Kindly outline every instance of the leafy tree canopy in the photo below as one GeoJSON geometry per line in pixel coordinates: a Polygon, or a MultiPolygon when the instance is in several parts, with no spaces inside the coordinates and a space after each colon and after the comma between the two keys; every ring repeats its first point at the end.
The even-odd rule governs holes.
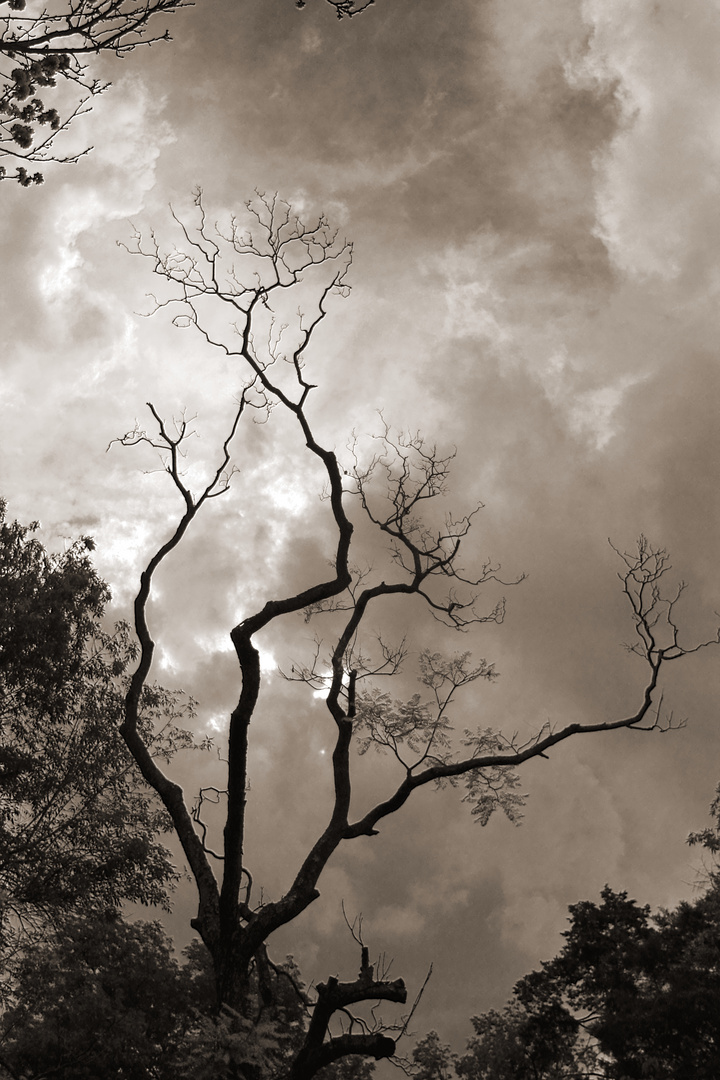
{"type": "MultiPolygon", "coordinates": [[[[169,819],[159,800],[140,780],[118,732],[127,682],[125,671],[136,652],[127,627],[119,623],[109,633],[101,623],[110,592],[90,564],[91,541],[83,537],[57,556],[48,553],[35,535],[36,527],[6,521],[4,504],[0,509],[0,935],[6,955],[27,931],[47,928],[70,911],[102,910],[128,900],[165,905],[176,874],[169,853],[156,837],[168,828],[169,819]]],[[[176,725],[193,707],[158,686],[149,686],[142,702],[143,725],[155,755],[168,759],[179,749],[193,744],[191,735],[176,725]]]]}
{"type": "MultiPolygon", "coordinates": [[[[453,1055],[432,1031],[413,1051],[416,1080],[448,1080],[453,1076],[467,1080],[552,1080],[590,1078],[610,1080],[712,1080],[720,1075],[720,875],[712,870],[707,891],[695,901],[681,903],[674,911],[652,910],[605,886],[599,903],[584,900],[570,907],[570,924],[561,953],[519,981],[514,990],[514,1000],[501,1011],[491,1011],[472,1020],[474,1031],[464,1055],[453,1055]]],[[[718,851],[719,798],[711,806],[714,826],[690,836],[690,843],[701,843],[714,854],[718,851]]]]}
{"type": "Polygon", "coordinates": [[[568,1052],[591,1040],[604,1076],[616,1078],[655,1077],[659,1080],[686,1080],[720,1076],[720,892],[716,885],[694,903],[685,902],[672,912],[661,911],[652,916],[649,908],[605,887],[599,904],[584,901],[571,907],[571,928],[565,933],[566,943],[560,955],[520,982],[514,991],[525,1012],[534,1043],[538,1048],[563,1044],[568,1052]]]}
{"type": "MultiPolygon", "coordinates": [[[[27,946],[18,968],[15,1000],[0,1021],[0,1063],[11,1076],[40,1077],[51,1075],[59,1080],[90,1080],[111,1075],[131,1080],[272,1080],[283,1077],[304,1033],[306,1000],[300,974],[291,957],[267,973],[273,984],[274,1000],[261,1017],[247,1018],[226,1007],[217,1014],[214,980],[209,955],[198,941],[184,949],[185,962],[180,964],[173,955],[172,943],[159,922],[127,922],[113,909],[103,913],[66,917],[52,941],[36,941],[27,946]]],[[[375,1066],[355,1056],[338,1062],[319,1072],[320,1080],[370,1080],[375,1066]]]]}
{"type": "Polygon", "coordinates": [[[86,1080],[106,1075],[134,1080],[173,1078],[182,1039],[195,1023],[198,1012],[212,1007],[213,983],[202,963],[204,957],[195,949],[184,966],[179,965],[172,954],[172,946],[159,922],[126,923],[113,909],[103,914],[67,917],[54,941],[28,945],[18,970],[16,1002],[3,1016],[0,1049],[3,1064],[16,1076],[55,1076],[63,1080],[86,1080]]]}

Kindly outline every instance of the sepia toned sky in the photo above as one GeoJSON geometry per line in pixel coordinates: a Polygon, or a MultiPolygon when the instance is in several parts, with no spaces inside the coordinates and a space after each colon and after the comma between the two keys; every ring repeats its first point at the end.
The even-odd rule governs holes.
{"type": "MultiPolygon", "coordinates": [[[[142,565],[167,535],[181,509],[150,455],[107,444],[145,418],[148,399],[166,416],[197,412],[194,469],[210,461],[225,432],[241,375],[163,312],[145,319],[154,282],[148,265],[119,248],[136,227],[174,237],[169,207],[188,216],[193,187],[202,186],[209,218],[224,220],[257,190],[279,193],[306,215],[322,210],[355,245],[350,298],[334,300],[307,369],[318,386],[310,411],[320,438],[343,452],[351,433],[377,433],[379,409],[392,429],[419,430],[443,451],[457,450],[448,501],[462,513],[483,502],[465,552],[468,569],[490,557],[525,582],[507,591],[507,620],[456,638],[423,619],[420,605],[387,608],[386,628],[414,649],[397,696],[416,692],[412,659],[421,647],[468,650],[497,664],[500,679],[471,686],[454,711],[458,728],[488,726],[529,736],[544,724],[594,723],[631,714],[641,703],[645,672],[621,647],[633,633],[616,575],[620,565],[607,540],[627,551],[641,532],[672,553],[672,578],[688,584],[678,615],[688,644],[713,636],[719,610],[720,10],[705,0],[379,0],[359,18],[339,21],[321,0],[299,12],[290,0],[202,0],[171,23],[174,40],[102,68],[115,85],[73,129],[71,144],[95,148],[74,167],[46,171],[46,185],[30,192],[3,185],[0,402],[0,479],[13,518],[41,521],[46,543],[90,532],[97,541],[97,566],[113,587],[116,617],[126,617],[142,565]]],[[[719,653],[706,649],[668,671],[664,707],[688,727],[675,733],[611,733],[566,744],[522,773],[528,811],[519,829],[497,816],[483,830],[454,791],[422,791],[372,839],[361,838],[338,854],[321,881],[321,898],[273,944],[277,955],[293,952],[308,980],[353,976],[358,960],[341,915],[362,913],[370,952],[385,952],[414,995],[432,961],[434,973],[412,1026],[462,1046],[472,1014],[502,1004],[516,979],[559,949],[569,903],[596,897],[605,882],[657,907],[691,896],[699,859],[684,843],[688,830],[702,828],[720,771],[719,653]]],[[[200,702],[199,724],[219,739],[239,689],[228,629],[255,604],[324,573],[333,542],[319,476],[306,470],[297,434],[276,414],[267,426],[240,435],[233,492],[210,505],[158,579],[150,618],[160,646],[157,679],[183,688],[200,702]]],[[[262,642],[266,672],[262,710],[254,726],[249,854],[254,875],[269,898],[279,895],[327,819],[332,731],[319,700],[274,675],[274,667],[312,654],[314,629],[297,617],[262,642]]],[[[396,781],[390,760],[360,759],[358,810],[396,781]]],[[[179,768],[187,793],[219,777],[213,759],[194,758],[179,768]]],[[[189,885],[181,890],[172,927],[184,941],[194,902],[189,885]]]]}

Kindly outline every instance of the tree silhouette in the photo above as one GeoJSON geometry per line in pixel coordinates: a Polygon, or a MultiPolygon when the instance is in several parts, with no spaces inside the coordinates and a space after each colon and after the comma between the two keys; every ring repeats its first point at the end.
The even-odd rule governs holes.
{"type": "MultiPolygon", "coordinates": [[[[155,310],[175,308],[174,324],[193,328],[207,344],[236,361],[244,380],[214,471],[200,494],[193,494],[182,477],[182,456],[193,427],[185,418],[169,425],[152,403],[149,407],[156,427],[151,434],[137,426],[118,441],[126,445],[146,444],[162,453],[165,469],[184,506],[175,530],[146,564],[133,611],[141,655],[127,695],[122,733],[146,781],[160,794],[173,820],[197,886],[198,912],[193,924],[213,957],[220,1000],[251,1014],[246,992],[254,971],[262,997],[262,971],[268,967],[267,943],[275,931],[296,919],[318,897],[320,876],[335,852],[358,837],[376,836],[383,819],[399,811],[419,787],[465,784],[465,799],[482,825],[497,808],[518,821],[522,804],[516,768],[576,735],[627,729],[648,731],[673,725],[663,714],[659,677],[667,664],[703,647],[682,645],[674,611],[682,588],[666,596],[661,587],[669,566],[666,555],[642,538],[633,554],[623,554],[622,584],[637,635],[630,649],[645,661],[646,680],[637,705],[623,718],[542,728],[526,742],[483,726],[456,737],[449,710],[461,689],[496,676],[492,665],[465,652],[449,657],[426,650],[418,662],[423,694],[400,703],[372,686],[372,677],[397,673],[406,657],[406,646],[379,639],[373,650],[363,635],[369,617],[389,599],[421,603],[430,617],[457,631],[504,619],[504,599],[481,606],[482,589],[501,581],[498,565],[486,561],[473,573],[459,561],[477,510],[461,516],[441,513],[452,459],[414,434],[393,435],[385,425],[368,456],[353,439],[346,465],[320,441],[307,406],[315,386],[307,372],[307,356],[332,296],[346,296],[353,249],[322,217],[306,225],[278,197],[250,200],[244,222],[234,216],[225,230],[208,222],[200,193],[195,200],[197,220],[192,228],[178,219],[182,244],[164,249],[154,235],[135,234],[130,250],[146,258],[170,290],[155,302],[155,310]],[[225,818],[220,880],[216,878],[202,820],[203,793],[193,811],[179,787],[154,762],[138,724],[138,706],[156,649],[149,622],[151,582],[158,566],[178,546],[203,505],[228,492],[233,473],[231,443],[247,417],[266,419],[279,408],[295,421],[308,462],[319,466],[325,481],[325,508],[336,534],[329,574],[288,595],[273,596],[229,630],[240,669],[240,693],[229,719],[225,818]],[[245,861],[248,750],[251,722],[261,722],[261,673],[257,634],[296,612],[328,624],[329,645],[319,640],[313,660],[295,665],[285,678],[322,694],[336,736],[331,762],[334,796],[324,829],[299,862],[280,900],[255,900],[252,875],[245,861]],[[378,803],[357,812],[351,796],[351,746],[393,755],[400,779],[378,803]],[[387,544],[390,560],[379,569],[357,569],[350,558],[357,513],[387,544]],[[221,312],[227,311],[229,334],[215,329],[221,312]]],[[[405,1002],[405,983],[374,969],[363,947],[360,975],[349,983],[333,977],[320,984],[307,1034],[290,1074],[293,1080],[307,1080],[325,1065],[346,1055],[393,1056],[398,1033],[361,1018],[354,1008],[364,1001],[405,1002]]]]}

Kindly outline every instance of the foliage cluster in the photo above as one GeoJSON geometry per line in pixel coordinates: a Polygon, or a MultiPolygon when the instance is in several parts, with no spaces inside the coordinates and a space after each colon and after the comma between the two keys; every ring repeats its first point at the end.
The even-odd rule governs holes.
{"type": "MultiPolygon", "coordinates": [[[[454,1055],[433,1031],[414,1048],[414,1080],[592,1080],[712,1080],[720,1074],[720,878],[714,869],[704,894],[669,911],[652,911],[606,886],[598,903],[584,900],[570,907],[570,928],[564,933],[565,944],[557,956],[515,984],[513,1000],[503,1008],[472,1019],[474,1033],[464,1054],[454,1055]]],[[[717,853],[720,834],[719,799],[712,804],[713,826],[690,836],[690,843],[702,842],[710,852],[717,853]]]]}
{"type": "MultiPolygon", "coordinates": [[[[70,913],[100,912],[128,901],[167,906],[177,873],[169,852],[157,837],[168,830],[169,820],[158,798],[139,778],[118,731],[127,684],[127,669],[137,652],[126,624],[106,630],[102,621],[109,592],[89,561],[93,542],[84,537],[59,554],[49,554],[34,534],[37,527],[5,521],[5,504],[0,504],[0,941],[7,981],[13,970],[12,957],[28,935],[43,935],[70,913]]],[[[149,685],[142,701],[142,724],[155,754],[169,761],[178,750],[193,746],[192,734],[177,725],[192,716],[192,704],[158,686],[149,685]]]]}
{"type": "MultiPolygon", "coordinates": [[[[39,1079],[50,1075],[60,1080],[86,1080],[114,1076],[129,1080],[279,1080],[284,1077],[301,1042],[306,1021],[306,994],[298,970],[291,957],[272,971],[276,999],[260,1018],[249,1018],[227,1007],[217,1012],[213,972],[206,949],[196,941],[185,949],[182,964],[175,959],[171,941],[159,922],[126,922],[116,910],[65,917],[50,939],[27,942],[15,972],[13,1003],[5,1008],[0,1019],[0,1077],[39,1079]]],[[[356,1057],[322,1069],[319,1080],[370,1080],[373,1064],[356,1057]]]]}

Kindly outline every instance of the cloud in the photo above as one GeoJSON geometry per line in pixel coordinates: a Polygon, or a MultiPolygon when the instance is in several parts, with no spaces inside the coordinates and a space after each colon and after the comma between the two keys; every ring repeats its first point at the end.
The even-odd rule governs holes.
{"type": "MultiPolygon", "coordinates": [[[[529,737],[544,724],[617,718],[642,697],[643,671],[618,645],[632,633],[606,536],[625,548],[641,530],[672,550],[679,577],[688,578],[687,633],[710,637],[717,598],[718,471],[716,27],[703,4],[467,0],[380,0],[359,19],[337,21],[319,0],[301,13],[283,2],[271,19],[265,0],[186,11],[173,46],[134,54],[132,69],[101,99],[77,137],[97,143],[93,154],[34,193],[7,191],[0,241],[8,271],[0,305],[4,329],[1,469],[12,515],[43,520],[50,543],[87,530],[96,535],[98,564],[126,616],[142,564],[175,525],[183,505],[150,448],[104,451],[113,436],[149,421],[148,398],[167,417],[198,414],[186,474],[198,486],[215,464],[240,383],[238,368],[165,318],[139,319],[154,283],[149,266],[114,247],[128,232],[125,217],[170,236],[167,201],[186,209],[193,184],[203,181],[210,219],[238,208],[256,187],[293,195],[308,214],[324,207],[356,243],[350,299],[332,304],[308,362],[310,416],[324,440],[343,454],[350,432],[378,432],[378,408],[392,427],[421,431],[444,452],[457,451],[446,505],[461,513],[484,501],[462,555],[468,571],[494,556],[508,580],[527,570],[523,585],[484,591],[480,603],[508,594],[506,623],[480,627],[460,644],[499,663],[499,683],[474,687],[456,708],[457,728],[485,724],[529,737]]],[[[339,904],[363,912],[372,944],[395,955],[395,971],[415,987],[437,963],[417,1025],[460,1041],[473,1011],[501,1005],[515,978],[557,950],[568,904],[610,885],[638,890],[641,902],[675,902],[689,873],[682,835],[702,820],[717,777],[716,676],[700,654],[668,680],[666,704],[694,722],[677,736],[598,736],[523,771],[529,812],[518,830],[497,817],[480,830],[453,791],[420,793],[373,837],[342,847],[297,930],[278,936],[272,948],[296,952],[308,978],[358,970],[339,904]]],[[[150,615],[175,680],[201,701],[199,724],[215,729],[220,747],[240,683],[227,631],[243,614],[326,575],[335,540],[318,472],[307,467],[301,437],[276,411],[268,424],[241,428],[231,493],[206,508],[158,577],[150,615]]],[[[277,897],[325,825],[333,797],[327,758],[335,730],[321,700],[267,674],[253,734],[248,850],[258,885],[277,897]]],[[[407,674],[393,693],[415,692],[413,661],[422,645],[455,650],[459,642],[425,617],[419,604],[384,606],[377,624],[411,646],[407,674]]],[[[297,618],[262,636],[263,657],[284,666],[313,656],[316,628],[297,618]]],[[[352,792],[358,812],[394,788],[392,761],[360,758],[352,792]]],[[[395,568],[352,501],[358,546],[380,575],[395,568]]],[[[178,767],[187,793],[220,779],[212,755],[178,767]]]]}
{"type": "Polygon", "coordinates": [[[617,96],[623,107],[624,121],[606,153],[599,156],[598,233],[606,245],[615,265],[630,277],[653,276],[665,281],[688,276],[696,290],[715,262],[710,250],[717,247],[717,172],[720,156],[717,120],[717,69],[712,18],[706,6],[692,1],[680,9],[673,2],[599,3],[588,0],[582,8],[592,32],[589,50],[574,70],[575,77],[617,84],[617,96]]]}
{"type": "Polygon", "coordinates": [[[564,757],[561,783],[565,789],[562,816],[554,815],[551,829],[547,822],[548,804],[554,801],[549,783],[558,781],[557,771],[551,780],[533,769],[533,788],[528,821],[509,838],[509,850],[497,868],[506,898],[496,917],[501,934],[515,946],[532,955],[550,958],[559,946],[559,935],[565,925],[566,907],[578,897],[594,897],[607,881],[617,881],[619,866],[625,851],[624,825],[612,794],[588,765],[573,761],[575,755],[571,749],[564,757]],[[575,837],[582,835],[582,850],[578,849],[575,837]],[[543,850],[541,860],[534,855],[540,844],[543,850]],[[582,857],[592,851],[592,860],[582,857]]]}
{"type": "MultiPolygon", "coordinates": [[[[166,99],[153,96],[144,81],[135,74],[127,74],[119,79],[112,88],[98,98],[90,114],[79,117],[73,126],[72,136],[79,146],[93,141],[92,161],[81,159],[72,182],[62,180],[53,193],[54,243],[44,243],[45,266],[40,270],[40,287],[45,300],[58,303],[75,291],[86,292],[90,283],[72,272],[79,269],[83,262],[78,246],[79,238],[102,225],[124,219],[141,211],[147,193],[154,186],[156,165],[164,147],[174,141],[175,136],[169,124],[162,117],[166,99]]],[[[57,169],[48,181],[56,181],[61,175],[57,169]]]]}

